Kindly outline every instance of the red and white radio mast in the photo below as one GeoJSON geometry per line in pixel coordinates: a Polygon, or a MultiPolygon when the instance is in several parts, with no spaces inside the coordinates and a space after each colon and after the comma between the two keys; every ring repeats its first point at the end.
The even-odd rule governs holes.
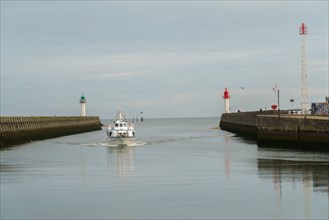
{"type": "Polygon", "coordinates": [[[307,76],[306,57],[306,40],[307,28],[305,24],[303,22],[300,28],[299,26],[300,32],[300,34],[302,38],[302,67],[301,90],[301,108],[302,114],[308,114],[309,105],[308,102],[308,95],[307,76]]]}

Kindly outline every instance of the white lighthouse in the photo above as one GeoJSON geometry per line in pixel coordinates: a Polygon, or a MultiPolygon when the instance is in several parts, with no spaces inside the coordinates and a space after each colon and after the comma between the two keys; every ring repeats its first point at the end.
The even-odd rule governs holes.
{"type": "Polygon", "coordinates": [[[83,116],[86,116],[86,100],[84,95],[82,93],[81,99],[80,97],[81,109],[81,114],[79,115],[83,116]]]}
{"type": "Polygon", "coordinates": [[[229,92],[227,88],[225,88],[223,99],[224,99],[224,113],[228,113],[230,112],[229,99],[230,99],[229,92]]]}

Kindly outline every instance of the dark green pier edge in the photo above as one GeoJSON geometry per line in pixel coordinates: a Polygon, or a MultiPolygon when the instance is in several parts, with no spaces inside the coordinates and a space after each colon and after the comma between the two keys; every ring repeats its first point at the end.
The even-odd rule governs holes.
{"type": "Polygon", "coordinates": [[[221,129],[224,130],[257,140],[258,146],[263,147],[294,148],[304,150],[329,151],[329,116],[320,116],[304,115],[288,114],[284,111],[280,111],[280,115],[277,111],[259,111],[255,112],[225,113],[221,115],[220,124],[221,129]]]}
{"type": "Polygon", "coordinates": [[[56,116],[50,117],[46,116],[36,117],[33,116],[29,117],[6,117],[0,116],[0,147],[5,147],[24,143],[36,140],[39,140],[80,133],[93,131],[97,130],[101,130],[101,123],[99,117],[95,116],[82,117],[78,116],[62,116],[58,117],[56,116]]]}

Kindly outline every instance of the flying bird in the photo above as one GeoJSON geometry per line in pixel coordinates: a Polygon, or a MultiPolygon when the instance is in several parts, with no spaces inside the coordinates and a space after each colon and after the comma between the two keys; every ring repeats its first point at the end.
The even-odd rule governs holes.
{"type": "Polygon", "coordinates": [[[240,87],[242,86],[238,87],[241,88],[243,90],[246,88],[244,87],[240,87]]]}

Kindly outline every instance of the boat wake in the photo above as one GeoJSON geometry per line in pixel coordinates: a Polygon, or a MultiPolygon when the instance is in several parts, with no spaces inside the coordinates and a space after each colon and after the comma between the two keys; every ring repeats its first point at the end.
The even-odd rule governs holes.
{"type": "Polygon", "coordinates": [[[216,138],[219,136],[217,135],[205,135],[203,136],[194,136],[174,137],[160,137],[148,138],[144,138],[144,140],[139,141],[135,141],[131,143],[124,144],[120,144],[113,142],[112,142],[108,139],[104,140],[104,142],[89,143],[81,144],[85,146],[96,147],[133,147],[151,145],[163,144],[173,142],[180,142],[207,139],[212,138],[216,138]]]}
{"type": "Polygon", "coordinates": [[[106,142],[102,142],[92,143],[82,144],[83,146],[98,147],[133,147],[146,145],[148,143],[141,142],[137,142],[126,144],[117,144],[105,141],[106,142]]]}

